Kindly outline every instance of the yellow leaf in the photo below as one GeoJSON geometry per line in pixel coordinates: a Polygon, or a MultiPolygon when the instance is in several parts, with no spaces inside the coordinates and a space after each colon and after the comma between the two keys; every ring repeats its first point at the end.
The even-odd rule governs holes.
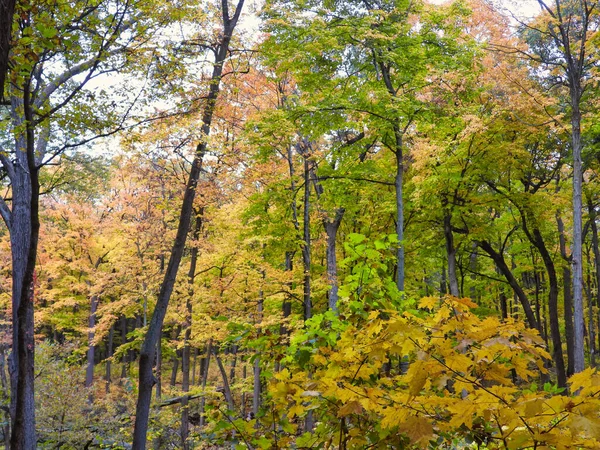
{"type": "Polygon", "coordinates": [[[441,300],[437,297],[424,297],[419,301],[418,308],[423,309],[429,309],[431,310],[435,308],[439,305],[440,301],[441,300]]]}
{"type": "Polygon", "coordinates": [[[583,371],[576,374],[570,377],[569,382],[571,386],[571,391],[575,392],[583,388],[590,387],[598,384],[594,384],[599,380],[594,376],[596,373],[595,369],[589,368],[583,371]]]}
{"type": "Polygon", "coordinates": [[[421,442],[428,442],[433,436],[433,428],[429,421],[424,418],[411,415],[407,417],[405,421],[399,425],[399,430],[407,435],[413,444],[417,444],[421,442]]]}
{"type": "Polygon", "coordinates": [[[363,409],[361,405],[358,401],[352,401],[342,406],[338,411],[338,417],[343,417],[347,416],[351,414],[361,414],[363,410],[363,409]]]}

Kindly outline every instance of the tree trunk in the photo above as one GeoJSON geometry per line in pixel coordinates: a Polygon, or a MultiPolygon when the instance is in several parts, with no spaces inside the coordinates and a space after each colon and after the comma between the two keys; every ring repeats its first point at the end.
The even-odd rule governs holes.
{"type": "Polygon", "coordinates": [[[0,100],[4,100],[4,87],[9,67],[9,59],[10,45],[12,38],[12,30],[16,0],[0,0],[0,100]]]}
{"type": "Polygon", "coordinates": [[[106,393],[109,393],[110,385],[112,381],[112,374],[111,361],[113,354],[113,349],[114,327],[114,323],[110,328],[108,338],[107,348],[106,367],[105,377],[106,387],[106,393]]]}
{"type": "MultiPolygon", "coordinates": [[[[574,371],[574,335],[573,312],[573,305],[571,289],[571,272],[567,266],[563,266],[563,288],[564,310],[565,336],[567,351],[567,376],[573,375],[574,371]]],[[[564,232],[564,224],[557,212],[556,218],[558,227],[560,252],[563,259],[568,263],[569,259],[566,250],[566,240],[564,232]]]]}
{"type": "MultiPolygon", "coordinates": [[[[592,199],[588,199],[588,210],[590,217],[590,223],[592,231],[592,249],[593,251],[595,264],[594,265],[595,269],[596,291],[596,306],[600,308],[600,249],[598,235],[598,229],[596,221],[596,212],[593,204],[591,200],[592,199]]],[[[599,340],[597,348],[600,348],[600,333],[598,333],[599,340]]],[[[593,323],[593,319],[590,319],[592,323],[593,323]]]]}
{"type": "MultiPolygon", "coordinates": [[[[303,293],[304,321],[312,318],[311,280],[311,247],[310,224],[310,173],[308,155],[304,153],[303,157],[304,167],[304,188],[303,211],[303,240],[302,253],[304,274],[303,293]]],[[[308,152],[307,148],[304,152],[308,152]]]]}
{"type": "Polygon", "coordinates": [[[223,383],[223,391],[228,407],[229,412],[233,413],[235,409],[233,398],[228,379],[226,371],[220,358],[215,350],[214,354],[217,365],[221,374],[222,379],[223,383]]]}
{"type": "Polygon", "coordinates": [[[583,300],[582,232],[582,162],[581,153],[582,149],[581,140],[581,116],[579,105],[581,94],[580,79],[573,80],[570,87],[572,112],[571,116],[572,134],[573,168],[573,247],[572,258],[573,284],[574,328],[573,350],[574,356],[574,373],[578,373],[584,370],[585,366],[584,353],[584,323],[583,300]]]}
{"type": "MultiPolygon", "coordinates": [[[[258,352],[254,359],[253,374],[253,395],[252,412],[255,418],[257,417],[260,406],[261,390],[261,379],[260,357],[258,352]]],[[[259,292],[259,299],[257,305],[257,323],[260,323],[262,320],[263,308],[264,301],[262,288],[259,292]]],[[[263,274],[264,277],[264,271],[263,274]]]]}
{"type": "Polygon", "coordinates": [[[200,416],[200,422],[199,426],[202,427],[205,425],[205,421],[206,419],[204,414],[205,410],[205,392],[208,376],[210,359],[212,352],[212,339],[208,341],[205,360],[203,367],[202,380],[202,396],[200,404],[200,408],[199,412],[200,416]]]}
{"type": "MultiPolygon", "coordinates": [[[[553,346],[553,357],[557,374],[557,382],[559,387],[566,388],[566,373],[562,349],[558,311],[558,281],[553,260],[545,245],[542,235],[537,226],[530,231],[523,211],[521,210],[523,227],[525,233],[530,241],[538,250],[544,263],[548,277],[549,288],[548,299],[548,305],[550,324],[550,334],[553,346]]],[[[575,357],[575,364],[577,360],[575,357]]]]}
{"type": "MultiPolygon", "coordinates": [[[[189,450],[189,445],[187,441],[189,433],[189,410],[188,403],[189,399],[186,394],[190,388],[190,344],[192,324],[192,301],[194,293],[194,284],[196,273],[198,254],[198,245],[193,245],[190,252],[190,266],[188,274],[188,279],[189,289],[186,301],[184,344],[182,352],[182,390],[184,394],[181,403],[182,412],[181,421],[181,432],[182,450],[189,450]]],[[[203,208],[200,208],[197,214],[192,237],[195,243],[198,241],[203,222],[203,208]]]]}
{"type": "MultiPolygon", "coordinates": [[[[123,315],[120,320],[121,324],[121,335],[122,341],[121,339],[122,344],[128,343],[127,332],[127,318],[123,315]]],[[[122,379],[127,377],[128,367],[128,351],[124,351],[121,359],[122,365],[121,377],[122,379]]]]}
{"type": "Polygon", "coordinates": [[[396,233],[398,241],[396,252],[396,260],[397,264],[396,277],[396,285],[398,290],[404,292],[405,275],[404,270],[405,263],[404,238],[404,215],[403,192],[403,176],[404,172],[403,155],[403,138],[402,131],[398,125],[394,125],[395,143],[396,144],[394,154],[396,162],[396,173],[394,182],[396,203],[396,233]]]}
{"type": "Polygon", "coordinates": [[[156,396],[159,401],[162,395],[162,369],[163,365],[162,350],[162,337],[163,333],[161,328],[158,338],[156,348],[156,396]]]}
{"type": "MultiPolygon", "coordinates": [[[[91,388],[93,383],[95,360],[95,345],[93,345],[96,314],[99,300],[97,296],[92,296],[90,303],[90,314],[88,320],[88,340],[87,363],[85,385],[86,388],[91,388]]],[[[90,391],[88,399],[89,403],[93,403],[93,396],[90,391]]]]}
{"type": "Polygon", "coordinates": [[[222,9],[223,29],[215,56],[211,81],[202,120],[202,125],[201,129],[203,136],[202,142],[198,144],[189,174],[182,204],[177,232],[163,281],[161,285],[155,308],[140,352],[139,365],[139,380],[132,450],[145,450],[152,390],[155,380],[152,372],[156,345],[176,279],[183,253],[192,217],[194,198],[202,166],[202,162],[207,149],[207,138],[210,133],[211,125],[216,102],[219,92],[224,63],[229,53],[229,44],[243,6],[244,0],[239,0],[234,13],[230,18],[228,0],[222,0],[221,5],[222,9]]]}
{"type": "Polygon", "coordinates": [[[448,277],[450,289],[450,294],[455,297],[459,297],[460,295],[456,271],[456,249],[454,246],[453,234],[451,224],[451,219],[452,217],[450,211],[446,211],[444,218],[444,233],[448,267],[448,277]]]}
{"type": "Polygon", "coordinates": [[[338,277],[337,266],[336,243],[337,233],[339,228],[345,211],[344,208],[339,208],[336,212],[335,218],[331,220],[326,217],[323,221],[324,226],[327,236],[327,247],[326,251],[327,269],[327,275],[330,288],[328,294],[328,300],[329,308],[337,313],[338,291],[338,277]]]}
{"type": "Polygon", "coordinates": [[[540,330],[540,327],[536,320],[535,315],[531,307],[531,305],[526,295],[506,263],[503,255],[495,251],[488,241],[478,241],[479,247],[487,253],[495,263],[498,269],[506,279],[522,306],[530,328],[534,328],[540,330]]]}
{"type": "Polygon", "coordinates": [[[35,265],[36,261],[40,226],[39,219],[39,169],[36,164],[34,143],[33,114],[29,96],[29,86],[25,85],[23,101],[12,98],[13,121],[16,129],[25,128],[24,134],[16,136],[15,164],[2,157],[2,164],[8,173],[12,184],[12,212],[3,201],[0,207],[0,211],[9,231],[11,244],[12,264],[12,302],[13,318],[12,350],[9,360],[9,368],[11,383],[11,450],[34,450],[36,446],[34,388],[34,319],[33,314],[35,265]],[[19,113],[22,106],[24,114],[19,113]]]}

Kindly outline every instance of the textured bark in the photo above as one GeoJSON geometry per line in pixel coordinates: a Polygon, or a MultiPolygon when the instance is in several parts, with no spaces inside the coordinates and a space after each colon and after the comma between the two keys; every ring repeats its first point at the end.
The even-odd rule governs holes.
{"type": "Polygon", "coordinates": [[[581,153],[582,149],[581,138],[581,116],[579,105],[581,95],[580,78],[573,76],[571,91],[572,118],[571,116],[572,131],[573,169],[573,250],[572,254],[573,288],[573,312],[574,332],[573,343],[574,373],[578,373],[584,370],[585,366],[584,353],[584,327],[583,294],[582,225],[582,164],[581,153]]]}
{"type": "MultiPolygon", "coordinates": [[[[202,166],[202,162],[207,149],[207,141],[205,137],[197,146],[195,154],[189,174],[182,204],[177,232],[153,314],[140,352],[138,393],[132,450],[145,450],[152,390],[155,380],[152,372],[154,359],[154,355],[159,335],[173,289],[185,246],[186,240],[192,217],[194,199],[202,166]]],[[[209,91],[206,101],[206,105],[203,113],[201,130],[204,137],[209,136],[216,102],[219,94],[224,62],[227,58],[232,34],[240,16],[244,0],[239,0],[232,17],[229,13],[229,6],[227,0],[222,0],[221,5],[222,10],[223,28],[215,54],[215,58],[209,91]]]]}
{"type": "Polygon", "coordinates": [[[2,214],[10,234],[12,261],[12,291],[13,325],[12,350],[9,360],[9,368],[11,383],[11,450],[34,450],[36,446],[34,390],[34,324],[33,313],[34,291],[34,275],[40,226],[39,219],[39,168],[36,166],[32,107],[29,96],[29,86],[25,86],[23,100],[12,99],[12,108],[14,125],[25,129],[25,134],[16,137],[15,163],[9,162],[4,158],[2,163],[10,178],[12,185],[12,213],[7,213],[3,207],[2,214]],[[24,114],[19,114],[21,107],[24,114]]]}
{"type": "Polygon", "coordinates": [[[330,309],[337,312],[338,292],[338,278],[337,263],[336,244],[337,234],[345,211],[344,208],[339,208],[336,212],[335,217],[332,221],[326,217],[323,221],[324,226],[327,236],[327,247],[326,251],[327,271],[327,277],[330,288],[328,294],[328,304],[330,309]]]}
{"type": "Polygon", "coordinates": [[[16,3],[16,0],[0,0],[0,100],[4,99],[4,85],[6,80],[9,67],[9,61],[10,43],[12,35],[12,28],[14,17],[14,11],[16,3]]]}

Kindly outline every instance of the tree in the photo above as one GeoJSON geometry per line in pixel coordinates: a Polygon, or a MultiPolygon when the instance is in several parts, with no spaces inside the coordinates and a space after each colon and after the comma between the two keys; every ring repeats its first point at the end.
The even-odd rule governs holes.
{"type": "Polygon", "coordinates": [[[10,362],[11,388],[12,449],[35,449],[34,360],[33,284],[39,236],[40,172],[43,166],[60,159],[62,153],[121,127],[124,120],[120,113],[128,113],[131,107],[130,97],[123,98],[122,108],[108,107],[115,99],[107,99],[100,89],[94,92],[85,89],[88,82],[101,74],[119,70],[129,61],[128,52],[134,52],[134,45],[149,29],[149,21],[141,16],[142,11],[129,4],[115,3],[108,0],[89,5],[85,1],[59,10],[53,2],[17,5],[18,32],[11,53],[10,106],[9,119],[2,123],[2,145],[0,157],[3,173],[10,182],[10,199],[0,199],[0,213],[10,234],[12,259],[13,349],[10,362]],[[74,111],[92,113],[81,116],[74,111]]]}
{"type": "Polygon", "coordinates": [[[0,100],[3,100],[4,96],[4,89],[6,78],[9,68],[9,60],[10,44],[12,36],[13,19],[16,2],[16,0],[1,0],[0,3],[0,100]]]}
{"type": "Polygon", "coordinates": [[[154,379],[152,371],[156,346],[176,279],[183,253],[192,218],[195,194],[202,167],[203,159],[207,150],[207,139],[210,133],[215,105],[219,94],[224,64],[229,54],[229,48],[234,30],[237,24],[244,4],[244,0],[239,0],[233,13],[230,14],[228,0],[221,0],[222,31],[214,48],[214,64],[202,119],[202,140],[196,148],[184,194],[177,232],[156,304],[140,353],[139,366],[139,380],[133,443],[133,450],[144,450],[146,446],[146,439],[152,390],[154,379]]]}
{"type": "Polygon", "coordinates": [[[582,102],[590,81],[590,71],[597,61],[597,55],[590,48],[590,40],[593,34],[597,32],[600,22],[598,18],[598,1],[555,0],[553,4],[544,0],[537,0],[543,13],[531,23],[523,24],[524,34],[530,49],[522,53],[544,68],[549,73],[549,86],[565,86],[567,90],[567,103],[570,109],[571,142],[573,162],[573,245],[572,257],[574,321],[573,339],[574,367],[575,373],[583,371],[585,366],[584,351],[583,269],[583,257],[582,216],[583,212],[582,195],[583,172],[582,157],[582,102]]]}

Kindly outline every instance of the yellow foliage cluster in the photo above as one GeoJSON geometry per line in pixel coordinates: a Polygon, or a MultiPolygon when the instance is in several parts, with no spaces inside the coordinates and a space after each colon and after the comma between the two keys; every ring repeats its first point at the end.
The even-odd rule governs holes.
{"type": "Polygon", "coordinates": [[[304,367],[290,365],[275,376],[270,388],[275,405],[292,423],[312,411],[319,423],[312,437],[319,436],[340,448],[383,448],[387,445],[445,448],[455,442],[484,444],[489,448],[525,449],[530,448],[600,448],[600,375],[591,368],[570,378],[571,395],[565,395],[548,383],[538,390],[536,379],[545,376],[544,360],[550,358],[538,333],[515,321],[502,321],[493,317],[481,319],[469,310],[475,306],[469,299],[446,298],[422,298],[418,308],[432,311],[418,315],[391,311],[373,311],[364,324],[349,326],[339,334],[336,344],[317,347],[304,367]],[[398,361],[405,370],[395,369],[398,361]]]}

